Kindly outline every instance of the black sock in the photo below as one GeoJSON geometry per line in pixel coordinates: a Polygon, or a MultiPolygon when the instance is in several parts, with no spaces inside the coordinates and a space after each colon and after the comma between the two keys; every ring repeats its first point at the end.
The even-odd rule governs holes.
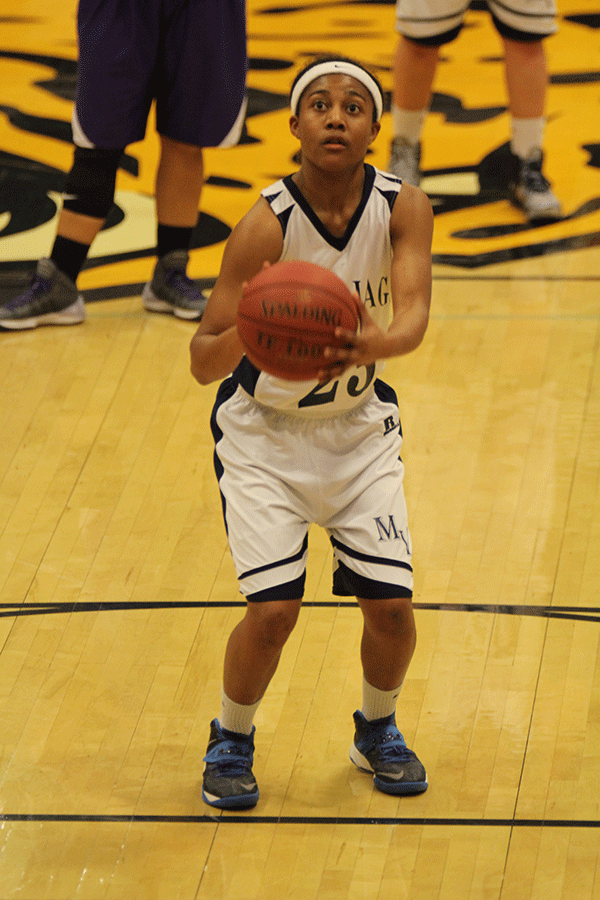
{"type": "Polygon", "coordinates": [[[90,248],[88,245],[57,235],[55,239],[50,258],[59,270],[63,272],[75,283],[86,259],[90,248]]]}
{"type": "Polygon", "coordinates": [[[161,258],[172,251],[184,249],[187,251],[190,243],[193,229],[192,227],[181,227],[158,224],[157,233],[157,257],[161,258]]]}

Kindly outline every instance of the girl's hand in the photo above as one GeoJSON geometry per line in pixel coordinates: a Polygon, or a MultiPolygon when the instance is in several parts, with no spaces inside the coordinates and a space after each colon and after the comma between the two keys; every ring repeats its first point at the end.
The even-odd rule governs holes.
{"type": "Polygon", "coordinates": [[[330,346],[325,348],[324,355],[327,363],[318,374],[318,381],[322,383],[338,378],[350,367],[368,365],[386,356],[387,344],[386,334],[378,327],[360,300],[358,304],[359,324],[356,334],[340,327],[336,328],[335,335],[342,345],[341,347],[330,346]]]}

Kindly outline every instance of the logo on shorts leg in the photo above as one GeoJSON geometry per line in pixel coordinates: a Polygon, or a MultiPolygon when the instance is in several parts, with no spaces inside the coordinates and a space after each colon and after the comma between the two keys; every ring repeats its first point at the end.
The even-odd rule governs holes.
{"type": "Polygon", "coordinates": [[[388,416],[384,421],[384,435],[389,434],[398,429],[401,422],[393,416],[388,416]]]}
{"type": "Polygon", "coordinates": [[[379,537],[378,540],[383,541],[402,540],[405,545],[407,551],[410,555],[410,547],[407,538],[402,530],[397,528],[394,519],[394,515],[389,515],[387,525],[383,520],[383,518],[379,516],[374,518],[379,537]]]}

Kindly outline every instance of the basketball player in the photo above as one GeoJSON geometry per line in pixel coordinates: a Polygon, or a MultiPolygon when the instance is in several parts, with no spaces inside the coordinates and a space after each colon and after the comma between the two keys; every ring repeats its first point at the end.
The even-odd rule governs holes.
{"type": "Polygon", "coordinates": [[[73,165],[67,177],[55,240],[49,260],[42,258],[27,290],[0,308],[0,326],[11,330],[32,328],[43,324],[68,325],[83,322],[86,308],[75,283],[91,246],[113,204],[117,169],[126,146],[144,138],[152,100],[156,97],[156,121],[160,139],[160,157],[156,179],[157,261],[152,278],[142,292],[145,309],[196,320],[202,315],[207,301],[199,286],[186,275],[192,233],[197,221],[199,201],[204,178],[202,147],[235,145],[241,133],[245,109],[246,48],[245,0],[84,0],[80,0],[78,11],[79,54],[76,93],[72,119],[74,147],[73,165]]]}
{"type": "Polygon", "coordinates": [[[191,372],[202,385],[222,378],[211,420],[215,444],[215,461],[228,537],[240,587],[247,600],[245,616],[230,635],[225,657],[221,715],[211,723],[202,794],[208,805],[224,808],[252,807],[260,794],[253,773],[253,717],[275,671],[284,645],[296,623],[304,593],[308,525],[316,522],[328,531],[334,553],[333,593],[356,597],[364,619],[361,649],[363,707],[354,713],[355,735],[349,756],[358,767],[373,773],[376,787],[389,794],[416,794],[428,788],[425,769],[406,744],[395,723],[396,702],[415,647],[416,636],[412,605],[411,547],[403,489],[399,411],[394,390],[379,378],[384,359],[408,353],[421,343],[428,323],[431,287],[432,209],[424,192],[364,163],[367,150],[379,131],[383,99],[380,83],[360,65],[342,57],[322,57],[298,74],[292,88],[290,128],[301,147],[301,169],[268,188],[232,232],[225,249],[220,275],[191,345],[191,372]],[[326,348],[328,363],[314,382],[289,382],[259,372],[244,355],[235,323],[242,286],[262,268],[281,260],[309,260],[334,271],[361,299],[360,334],[336,329],[347,345],[345,349],[326,348]]]}
{"type": "MultiPolygon", "coordinates": [[[[543,39],[557,31],[555,0],[514,0],[508,5],[498,0],[487,0],[494,25],[502,40],[511,127],[511,159],[506,189],[511,200],[531,221],[561,218],[561,207],[542,171],[545,122],[544,111],[548,77],[543,39]]],[[[396,0],[396,26],[399,36],[394,62],[392,102],[393,137],[389,171],[412,184],[420,184],[421,136],[429,106],[440,47],[454,40],[461,30],[468,3],[458,5],[447,0],[396,0]]]]}

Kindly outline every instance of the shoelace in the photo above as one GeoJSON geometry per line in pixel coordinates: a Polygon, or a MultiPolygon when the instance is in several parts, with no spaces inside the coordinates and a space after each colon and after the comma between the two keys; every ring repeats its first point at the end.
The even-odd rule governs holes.
{"type": "Polygon", "coordinates": [[[52,286],[52,282],[36,274],[32,278],[29,286],[26,292],[12,299],[5,304],[7,309],[16,309],[29,303],[32,296],[35,297],[50,290],[52,286]]]}
{"type": "Polygon", "coordinates": [[[243,775],[248,773],[251,766],[252,746],[232,741],[220,741],[216,746],[209,750],[205,757],[205,761],[209,763],[217,764],[220,771],[232,775],[243,775]]]}
{"type": "Polygon", "coordinates": [[[407,761],[413,759],[414,755],[413,751],[409,750],[401,733],[398,730],[390,731],[386,729],[379,733],[375,742],[381,758],[386,761],[407,761]]]}

